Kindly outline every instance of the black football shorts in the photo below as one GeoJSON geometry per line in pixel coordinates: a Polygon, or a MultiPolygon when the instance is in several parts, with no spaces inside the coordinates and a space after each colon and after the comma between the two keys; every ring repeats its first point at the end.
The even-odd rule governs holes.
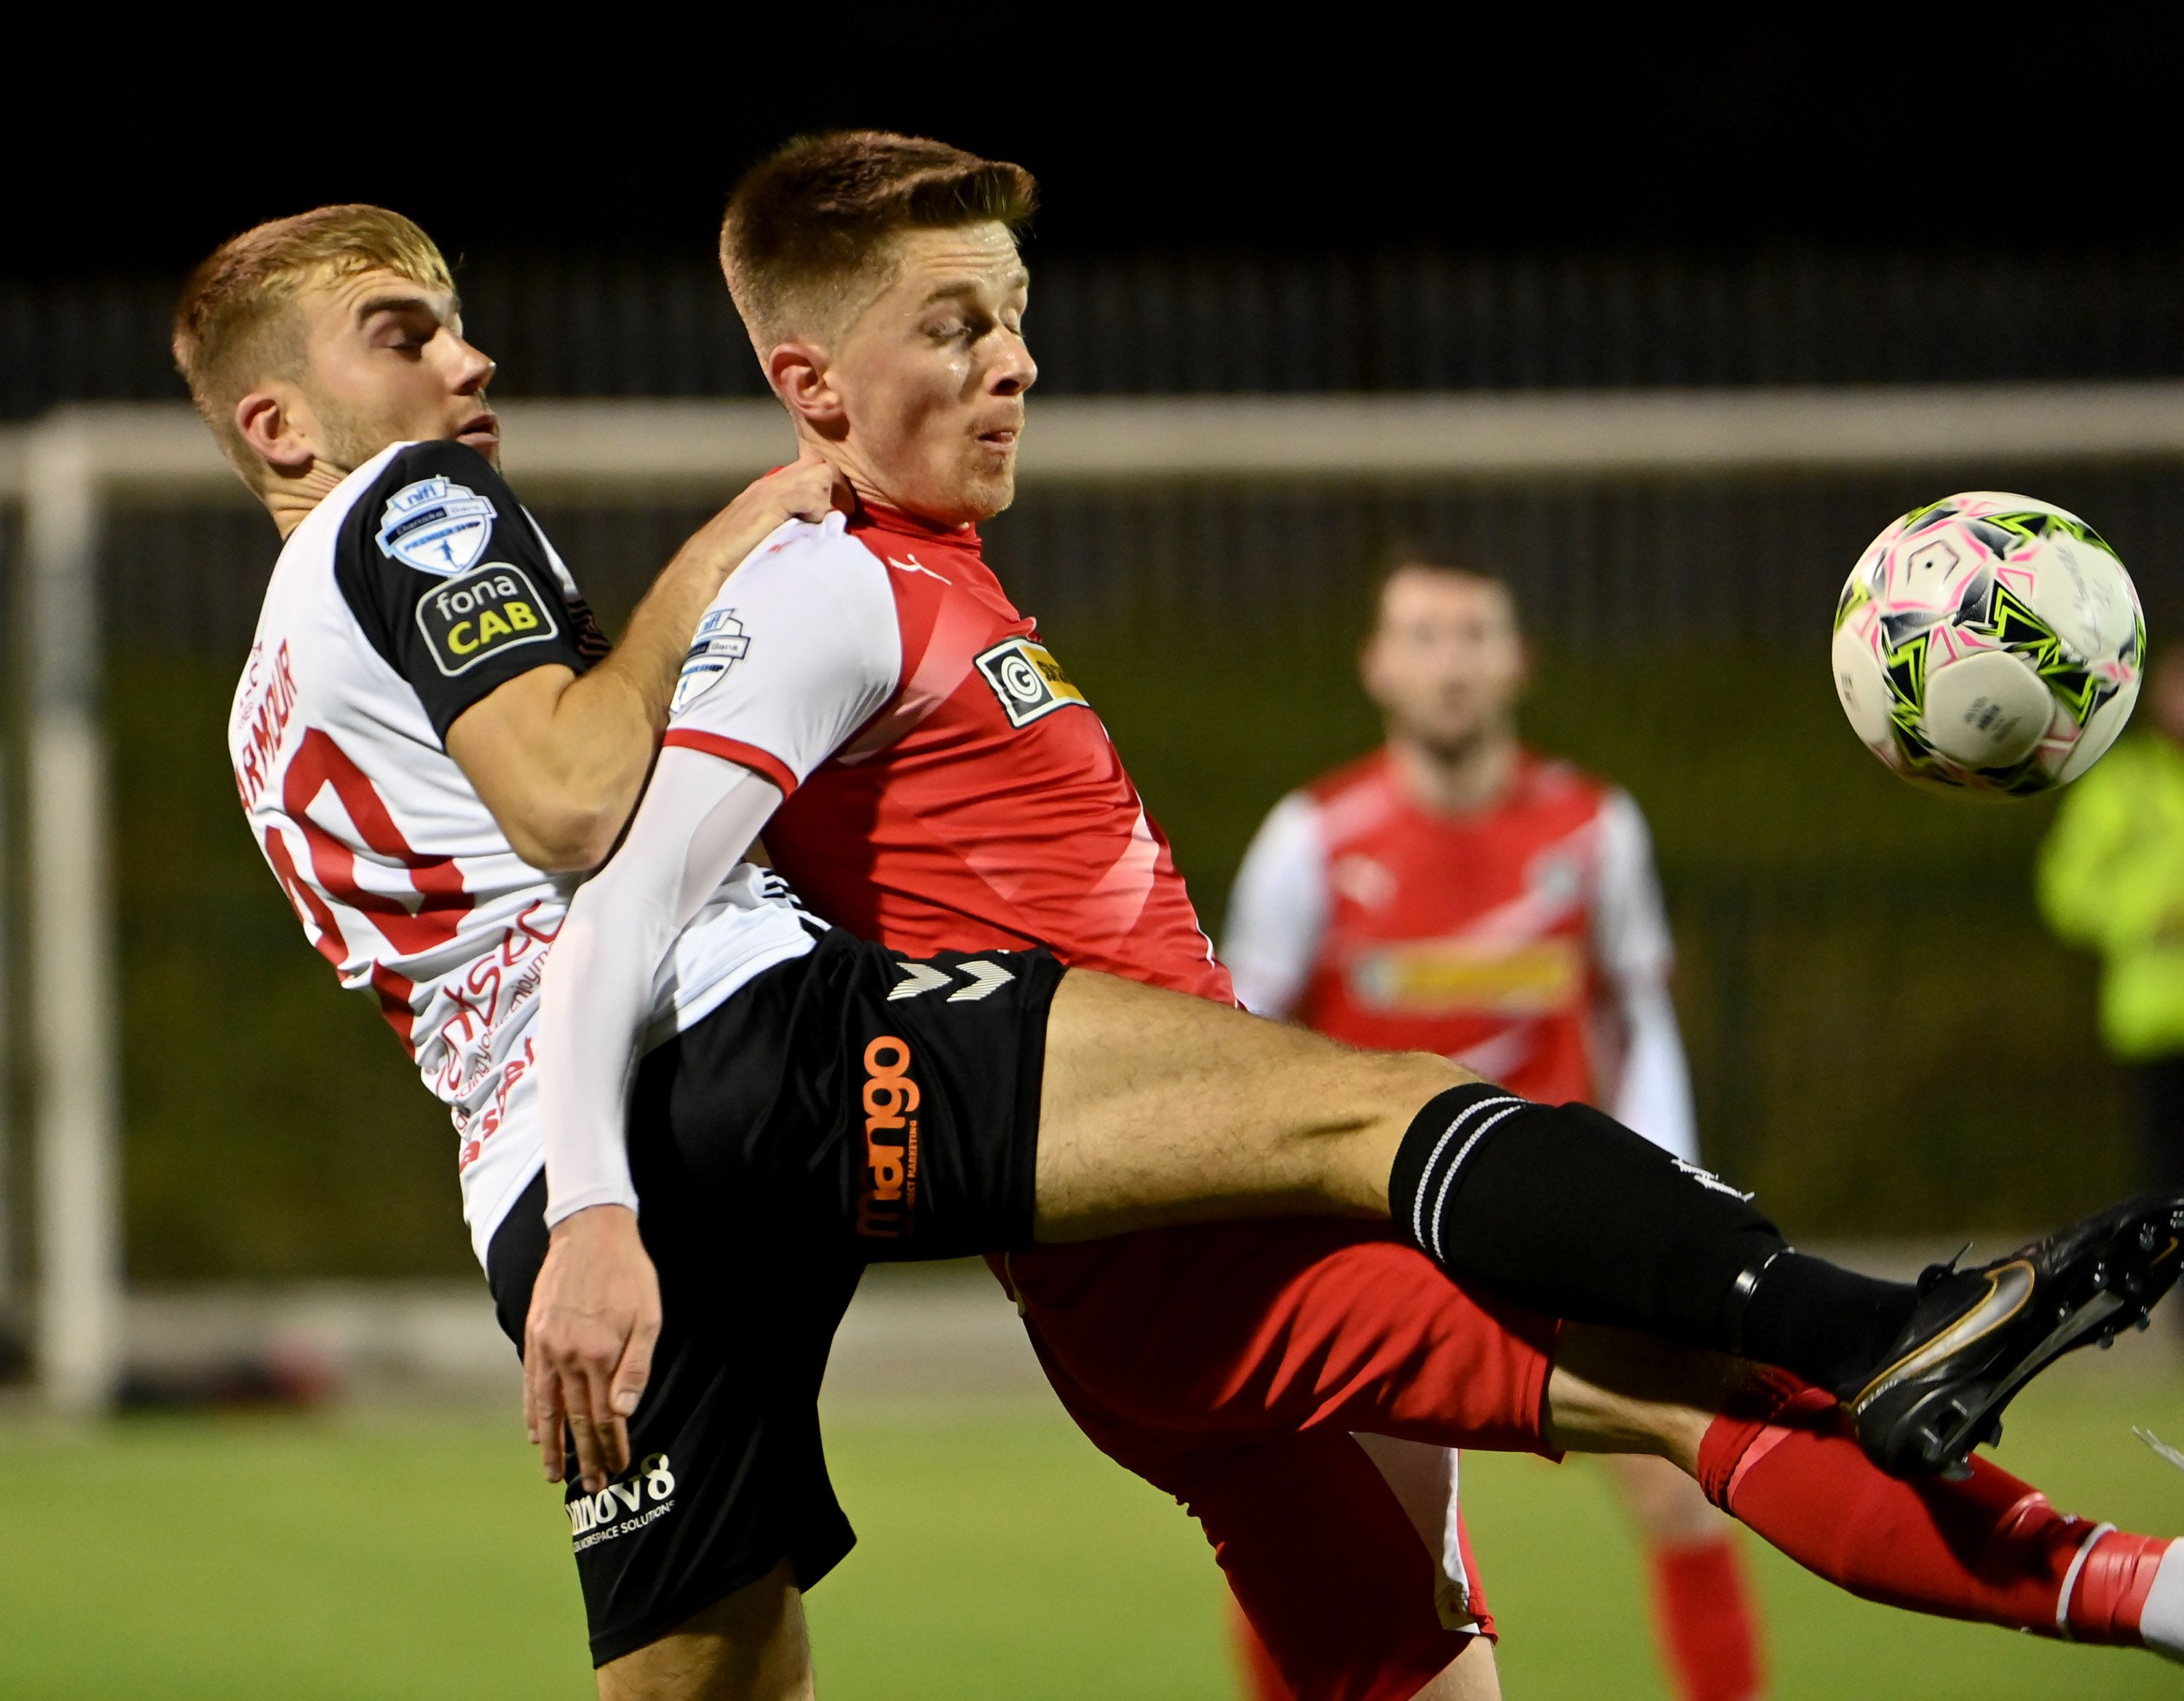
{"type": "MultiPolygon", "coordinates": [[[[565,1498],[597,1665],[635,1651],[785,1559],[807,1590],[847,1553],[855,1538],[827,1477],[816,1408],[830,1343],[866,1263],[1007,1250],[1029,1242],[1046,1015],[1062,968],[1046,951],[949,954],[911,960],[834,929],[804,956],[767,970],[641,1062],[632,1095],[629,1139],[643,1236],[660,1275],[664,1323],[648,1388],[631,1423],[632,1470],[597,1496],[571,1483],[565,1498]]],[[[501,1326],[520,1348],[532,1287],[547,1249],[542,1174],[493,1235],[488,1269],[501,1326]]]]}

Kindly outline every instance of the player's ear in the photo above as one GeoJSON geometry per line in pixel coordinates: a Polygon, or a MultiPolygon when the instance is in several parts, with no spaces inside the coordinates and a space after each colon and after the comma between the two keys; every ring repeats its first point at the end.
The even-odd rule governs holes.
{"type": "Polygon", "coordinates": [[[772,389],[800,421],[808,424],[824,438],[838,438],[845,432],[847,423],[843,399],[831,381],[831,362],[824,349],[814,343],[793,339],[777,345],[766,358],[766,370],[772,389]]]}
{"type": "Polygon", "coordinates": [[[282,393],[279,388],[270,387],[252,390],[237,403],[234,417],[237,428],[245,443],[279,475],[293,477],[308,471],[315,456],[309,434],[309,424],[299,399],[282,393]]]}
{"type": "Polygon", "coordinates": [[[1368,700],[1384,711],[1390,707],[1390,694],[1385,679],[1384,648],[1378,624],[1361,644],[1358,653],[1358,675],[1361,686],[1368,700]]]}

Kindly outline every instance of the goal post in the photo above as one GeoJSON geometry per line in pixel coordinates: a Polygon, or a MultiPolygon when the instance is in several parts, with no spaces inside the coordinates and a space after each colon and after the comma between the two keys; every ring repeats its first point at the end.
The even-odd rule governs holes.
{"type": "MultiPolygon", "coordinates": [[[[0,433],[0,503],[20,508],[14,636],[25,867],[9,889],[21,893],[24,974],[5,1002],[22,1012],[36,1180],[27,1212],[0,1195],[0,1258],[9,1225],[31,1231],[36,1361],[41,1395],[57,1411],[89,1416],[111,1406],[122,1373],[125,1252],[121,1230],[120,1058],[107,733],[101,713],[101,536],[116,503],[246,505],[249,499],[192,410],[181,404],[86,404],[0,433]]],[[[1220,480],[1482,482],[1607,476],[1728,477],[1939,465],[2010,467],[2112,460],[2184,461],[2184,382],[1873,388],[1266,397],[1041,399],[1033,410],[1019,475],[1026,485],[1220,480]]],[[[503,408],[510,479],[528,498],[566,494],[610,503],[728,494],[794,451],[783,415],[768,400],[513,401],[503,408]]]]}
{"type": "Polygon", "coordinates": [[[22,633],[27,652],[21,756],[26,812],[26,1000],[36,1110],[35,1346],[42,1390],[53,1406],[67,1412],[97,1410],[110,1399],[120,1366],[120,1240],[117,1099],[120,1038],[115,1016],[108,850],[106,741],[97,709],[103,650],[96,627],[101,445],[96,432],[64,424],[32,433],[25,455],[22,633]]]}

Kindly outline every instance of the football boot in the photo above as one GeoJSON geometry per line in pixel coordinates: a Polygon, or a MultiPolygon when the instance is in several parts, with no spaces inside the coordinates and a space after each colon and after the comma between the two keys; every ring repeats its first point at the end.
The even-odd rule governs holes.
{"type": "Polygon", "coordinates": [[[2184,1196],[2148,1196],[2103,1212],[2007,1256],[1976,1268],[1932,1265],[1920,1276],[1914,1314],[1878,1370],[1856,1386],[1839,1388],[1866,1452],[1881,1468],[1902,1478],[1958,1470],[1975,1446],[2000,1439],[2002,1409],[2029,1380],[2062,1354],[2097,1341],[2107,1347],[2125,1327],[2146,1327],[2153,1306],[2176,1282],[2184,1259],[2184,1196]]]}

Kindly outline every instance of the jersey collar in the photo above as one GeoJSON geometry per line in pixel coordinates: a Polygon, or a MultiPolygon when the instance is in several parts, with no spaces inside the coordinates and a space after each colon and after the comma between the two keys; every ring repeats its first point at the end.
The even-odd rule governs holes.
{"type": "Polygon", "coordinates": [[[950,525],[922,518],[896,508],[861,499],[856,514],[850,522],[852,529],[868,529],[919,540],[943,543],[983,555],[983,544],[974,524],[950,525]]]}

